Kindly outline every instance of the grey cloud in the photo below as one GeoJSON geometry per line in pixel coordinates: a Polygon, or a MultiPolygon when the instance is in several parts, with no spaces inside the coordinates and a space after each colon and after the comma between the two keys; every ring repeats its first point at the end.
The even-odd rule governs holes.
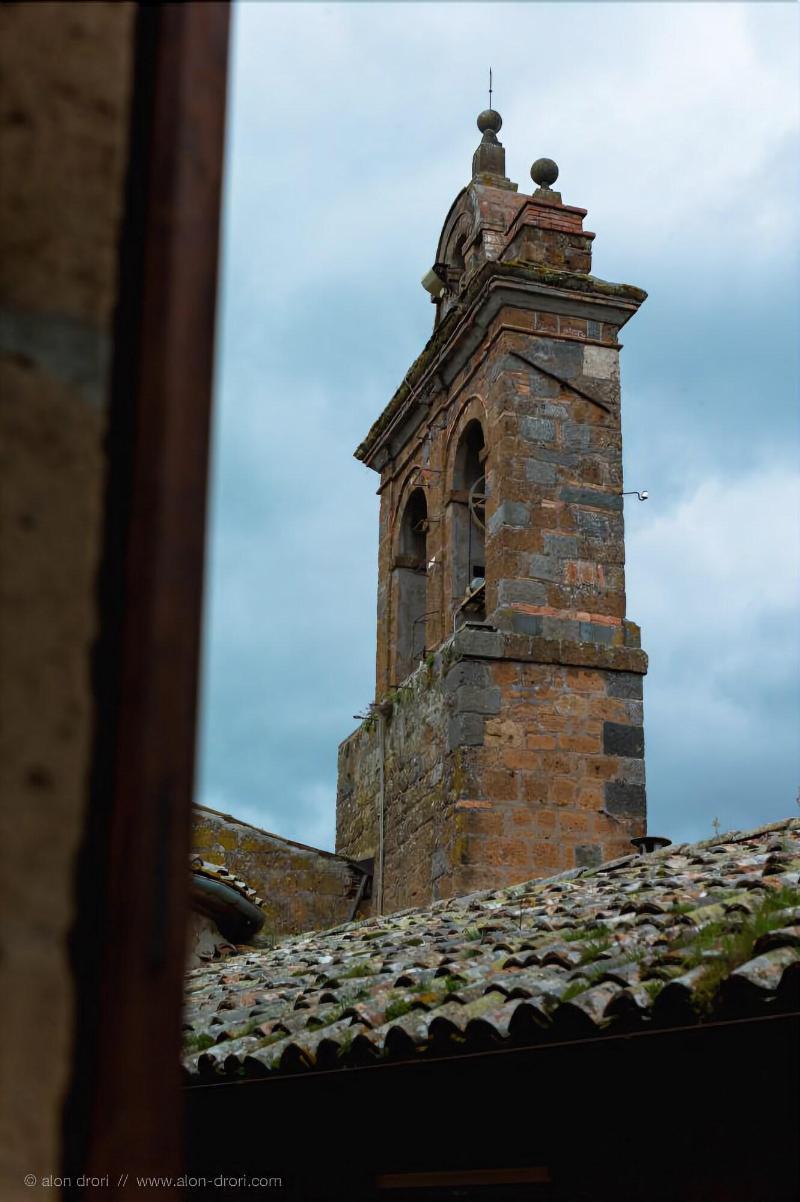
{"type": "Polygon", "coordinates": [[[651,297],[625,333],[622,359],[626,481],[651,492],[648,512],[628,510],[630,610],[653,657],[645,709],[652,822],[676,839],[706,833],[724,798],[732,825],[748,825],[789,811],[797,702],[784,670],[794,652],[783,608],[760,631],[741,616],[739,657],[729,665],[708,613],[688,642],[677,617],[648,598],[645,577],[676,599],[691,595],[692,582],[679,577],[680,552],[649,552],[639,537],[646,523],[675,513],[708,477],[721,481],[790,461],[797,448],[795,335],[797,322],[796,220],[789,203],[797,173],[796,51],[789,8],[759,5],[755,16],[742,6],[241,5],[236,8],[226,208],[199,789],[200,799],[305,841],[331,840],[337,744],[373,693],[378,479],[351,455],[431,332],[432,308],[417,281],[433,257],[441,222],[469,172],[488,61],[494,64],[510,174],[526,190],[530,160],[544,152],[559,160],[565,201],[589,207],[597,274],[642,285],[651,297]],[[546,77],[530,75],[531,46],[550,45],[546,77]],[[696,43],[711,32],[715,58],[702,70],[696,43]],[[736,81],[744,63],[758,85],[745,94],[736,81]],[[775,637],[788,649],[783,661],[769,651],[775,637]],[[685,104],[669,79],[679,67],[685,104]],[[702,709],[686,718],[687,693],[702,709]]]}

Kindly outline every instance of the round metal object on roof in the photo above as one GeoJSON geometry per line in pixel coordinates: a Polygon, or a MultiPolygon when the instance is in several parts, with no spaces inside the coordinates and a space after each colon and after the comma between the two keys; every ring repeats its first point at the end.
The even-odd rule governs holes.
{"type": "Polygon", "coordinates": [[[668,838],[662,836],[652,835],[646,835],[632,838],[630,843],[638,849],[640,853],[647,854],[660,849],[671,845],[672,841],[668,838]]]}
{"type": "Polygon", "coordinates": [[[556,163],[552,159],[546,158],[539,158],[533,163],[530,173],[534,182],[543,187],[551,187],[557,179],[559,174],[559,169],[556,163]]]}
{"type": "Polygon", "coordinates": [[[489,130],[497,134],[502,126],[502,117],[496,110],[488,109],[481,112],[477,119],[477,126],[482,133],[489,130]]]}

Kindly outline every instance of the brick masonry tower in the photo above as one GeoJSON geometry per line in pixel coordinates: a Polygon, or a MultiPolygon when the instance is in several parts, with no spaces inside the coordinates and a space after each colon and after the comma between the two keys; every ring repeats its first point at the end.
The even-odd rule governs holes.
{"type": "Polygon", "coordinates": [[[381,475],[376,700],[363,724],[340,746],[336,851],[354,859],[376,857],[376,908],[388,911],[482,888],[502,886],[628,853],[631,838],[646,830],[641,686],[647,664],[636,625],[626,620],[618,332],[646,298],[640,289],[591,276],[592,234],[583,229],[585,210],[561,203],[555,162],[538,159],[530,172],[538,188],[527,196],[506,178],[500,115],[490,109],[477,118],[482,140],[474,156],[471,182],[458,195],[445,219],[433,267],[422,282],[437,306],[433,334],[355,455],[381,475]]]}

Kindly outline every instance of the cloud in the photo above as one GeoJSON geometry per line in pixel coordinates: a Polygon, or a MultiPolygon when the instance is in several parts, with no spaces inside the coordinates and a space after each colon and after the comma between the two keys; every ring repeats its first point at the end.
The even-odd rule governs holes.
{"type": "Polygon", "coordinates": [[[798,717],[800,710],[800,626],[796,619],[800,587],[800,472],[764,466],[742,477],[708,479],[676,506],[660,513],[635,509],[627,519],[628,609],[643,628],[643,642],[651,657],[645,702],[650,827],[683,838],[710,835],[712,818],[718,817],[724,829],[752,824],[754,812],[766,821],[791,813],[800,780],[798,717]]]}
{"type": "Polygon", "coordinates": [[[628,511],[629,606],[653,659],[645,714],[654,816],[673,838],[707,830],[711,803],[750,826],[787,803],[792,725],[800,716],[787,673],[793,643],[786,604],[797,541],[775,535],[800,441],[796,401],[798,106],[797,7],[774,5],[242,4],[235,6],[204,663],[199,797],[293,838],[331,845],[337,746],[373,693],[378,479],[351,456],[429,336],[433,311],[418,281],[430,264],[445,213],[469,174],[488,63],[493,64],[509,173],[526,190],[530,161],[544,153],[558,159],[564,201],[588,207],[596,274],[645,286],[650,298],[625,332],[622,362],[625,474],[630,487],[648,487],[653,500],[628,511]],[[781,601],[766,604],[780,579],[781,601]]]}

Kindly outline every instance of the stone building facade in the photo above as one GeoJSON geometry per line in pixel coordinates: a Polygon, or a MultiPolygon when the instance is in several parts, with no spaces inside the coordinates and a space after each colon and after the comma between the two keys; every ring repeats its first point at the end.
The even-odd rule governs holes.
{"type": "Polygon", "coordinates": [[[335,854],[283,838],[229,815],[197,805],[192,816],[191,855],[211,864],[223,866],[232,874],[241,878],[260,895],[265,920],[263,937],[274,938],[315,929],[324,929],[371,913],[371,865],[360,866],[335,854]]]}
{"type": "Polygon", "coordinates": [[[432,270],[423,281],[437,307],[430,340],[355,455],[381,475],[376,702],[366,722],[340,746],[336,851],[353,858],[376,857],[378,905],[388,910],[489,886],[499,886],[620,855],[645,828],[642,681],[647,665],[636,626],[626,618],[619,359],[619,332],[645,299],[644,291],[591,276],[592,234],[583,229],[585,210],[566,205],[552,186],[559,171],[549,159],[534,163],[535,193],[525,196],[506,178],[499,115],[490,110],[477,119],[484,138],[474,156],[472,182],[458,195],[445,221],[432,270]]]}

